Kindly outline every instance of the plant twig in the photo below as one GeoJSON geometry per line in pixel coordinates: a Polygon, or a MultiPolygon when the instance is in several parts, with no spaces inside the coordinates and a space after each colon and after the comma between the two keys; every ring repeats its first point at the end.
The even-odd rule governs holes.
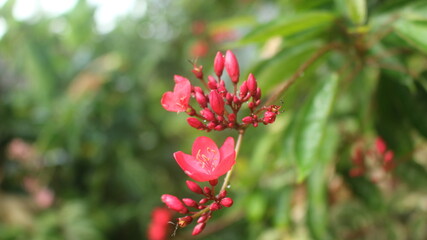
{"type": "MultiPolygon", "coordinates": [[[[231,175],[233,171],[234,167],[232,167],[225,177],[224,180],[223,184],[220,191],[218,192],[220,193],[227,188],[228,185],[230,180],[231,175]]],[[[235,148],[236,156],[236,158],[240,149],[241,144],[245,130],[240,130],[239,133],[235,148]]]]}
{"type": "Polygon", "coordinates": [[[303,75],[304,71],[306,71],[308,67],[309,67],[317,60],[325,54],[334,49],[340,48],[341,44],[335,42],[324,46],[317,51],[305,62],[301,65],[293,75],[279,86],[276,91],[272,93],[272,94],[266,102],[265,105],[268,106],[279,98],[296,80],[303,75]]]}

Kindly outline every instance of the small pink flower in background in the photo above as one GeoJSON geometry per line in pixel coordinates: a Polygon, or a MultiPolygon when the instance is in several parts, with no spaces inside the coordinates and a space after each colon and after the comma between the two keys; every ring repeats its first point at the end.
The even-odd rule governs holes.
{"type": "Polygon", "coordinates": [[[166,240],[167,238],[168,233],[169,229],[169,221],[171,220],[172,216],[171,212],[168,209],[164,208],[155,208],[152,212],[152,216],[151,221],[148,227],[148,240],[166,240]]]}
{"type": "Polygon", "coordinates": [[[49,207],[53,204],[54,200],[54,194],[50,189],[46,188],[43,188],[37,191],[38,192],[33,193],[33,198],[36,203],[39,207],[44,209],[49,207]]]}
{"type": "Polygon", "coordinates": [[[19,138],[14,138],[9,144],[7,150],[8,157],[22,162],[26,162],[35,159],[36,155],[36,151],[32,145],[19,138]]]}
{"type": "Polygon", "coordinates": [[[229,171],[235,163],[236,154],[234,148],[234,139],[229,136],[219,150],[214,141],[207,137],[202,136],[197,138],[193,144],[191,156],[180,151],[174,153],[174,158],[187,175],[193,179],[201,182],[215,180],[229,171]]]}
{"type": "Polygon", "coordinates": [[[187,110],[190,98],[191,92],[191,86],[190,81],[186,78],[175,74],[174,78],[175,84],[174,91],[172,92],[167,92],[163,94],[161,101],[162,106],[168,111],[175,112],[184,112],[187,110]]]}

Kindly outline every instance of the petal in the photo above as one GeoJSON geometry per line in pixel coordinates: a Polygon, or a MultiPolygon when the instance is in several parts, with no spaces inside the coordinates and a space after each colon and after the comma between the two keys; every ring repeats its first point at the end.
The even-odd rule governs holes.
{"type": "Polygon", "coordinates": [[[168,111],[175,112],[182,112],[187,110],[188,105],[182,105],[179,100],[175,95],[174,93],[169,91],[163,94],[161,101],[162,106],[168,111]]]}
{"type": "Polygon", "coordinates": [[[214,172],[213,175],[219,177],[223,175],[229,171],[235,163],[236,154],[234,148],[234,140],[232,137],[228,137],[220,149],[221,160],[218,166],[214,172]]]}
{"type": "Polygon", "coordinates": [[[197,160],[192,156],[184,153],[180,151],[174,153],[174,157],[178,164],[187,175],[196,181],[201,181],[199,182],[208,181],[214,179],[214,177],[206,172],[206,170],[199,165],[197,160]]]}
{"type": "Polygon", "coordinates": [[[174,90],[174,95],[179,99],[181,104],[186,106],[187,108],[190,99],[191,93],[191,85],[190,81],[186,78],[178,75],[175,75],[174,78],[175,83],[174,90]]]}
{"type": "Polygon", "coordinates": [[[220,153],[218,148],[214,141],[209,138],[209,137],[202,136],[197,138],[196,139],[193,144],[192,149],[192,154],[193,156],[202,166],[204,168],[209,172],[213,172],[218,165],[220,161],[220,153]]]}
{"type": "Polygon", "coordinates": [[[220,151],[221,160],[222,159],[229,157],[227,156],[234,154],[235,156],[235,147],[234,138],[230,137],[228,137],[225,141],[223,145],[221,147],[219,151],[220,151]]]}

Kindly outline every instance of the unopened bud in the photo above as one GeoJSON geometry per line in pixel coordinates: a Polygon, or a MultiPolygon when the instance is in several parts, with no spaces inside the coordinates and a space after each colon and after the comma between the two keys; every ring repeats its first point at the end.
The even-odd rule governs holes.
{"type": "Polygon", "coordinates": [[[249,102],[248,105],[249,109],[253,109],[255,107],[255,103],[253,102],[249,102]]]}
{"type": "Polygon", "coordinates": [[[190,126],[199,130],[204,129],[205,127],[203,123],[199,120],[198,119],[193,117],[189,117],[188,119],[187,117],[187,121],[190,126]]]}
{"type": "Polygon", "coordinates": [[[394,152],[390,150],[388,151],[384,154],[384,162],[391,162],[393,160],[394,156],[394,152]]]}
{"type": "Polygon", "coordinates": [[[206,108],[202,110],[201,109],[200,113],[207,121],[211,121],[215,120],[215,115],[207,108],[206,108]]]}
{"type": "Polygon", "coordinates": [[[258,87],[256,91],[256,93],[254,97],[255,100],[257,100],[261,98],[261,89],[258,87]]]}
{"type": "Polygon", "coordinates": [[[202,216],[198,218],[197,223],[201,223],[206,222],[207,219],[208,221],[208,216],[206,215],[202,215],[202,216]]]}
{"type": "Polygon", "coordinates": [[[213,128],[214,130],[217,125],[215,122],[211,121],[212,122],[209,122],[207,126],[209,130],[210,128],[212,130],[213,128]]]}
{"type": "Polygon", "coordinates": [[[183,198],[182,200],[186,206],[191,207],[196,207],[198,205],[196,201],[192,199],[188,198],[183,198]]]}
{"type": "Polygon", "coordinates": [[[181,228],[186,226],[192,222],[193,218],[190,216],[186,216],[184,217],[178,218],[178,224],[180,228],[181,226],[181,228]]]}
{"type": "Polygon", "coordinates": [[[199,92],[195,92],[195,96],[196,100],[202,108],[206,108],[207,106],[207,100],[204,94],[199,92]]]}
{"type": "Polygon", "coordinates": [[[217,125],[217,127],[216,125],[214,129],[217,131],[221,131],[225,129],[226,128],[222,125],[217,125]]]}
{"type": "Polygon", "coordinates": [[[210,196],[212,191],[211,190],[209,187],[204,187],[203,190],[205,195],[210,196]]]}
{"type": "Polygon", "coordinates": [[[219,115],[223,115],[224,113],[224,104],[225,104],[223,99],[216,90],[212,90],[209,95],[209,102],[212,109],[215,113],[219,115]]]}
{"type": "Polygon", "coordinates": [[[211,186],[216,186],[218,183],[218,179],[213,179],[215,180],[210,180],[209,183],[211,186]]]}
{"type": "Polygon", "coordinates": [[[233,94],[232,94],[228,92],[226,94],[226,99],[228,104],[231,104],[233,100],[234,97],[233,94]]]}
{"type": "Polygon", "coordinates": [[[196,235],[200,234],[202,232],[206,225],[206,223],[198,223],[194,228],[192,234],[193,236],[196,235]]]}
{"type": "Polygon", "coordinates": [[[166,204],[169,208],[180,213],[184,214],[188,212],[188,210],[182,202],[175,196],[167,194],[163,194],[161,197],[162,202],[166,204]]]}
{"type": "Polygon", "coordinates": [[[248,92],[248,90],[247,81],[245,81],[241,84],[240,89],[240,97],[242,98],[246,96],[248,92]]]}
{"type": "Polygon", "coordinates": [[[243,118],[242,121],[243,123],[248,124],[252,123],[253,122],[253,118],[251,116],[247,116],[243,118]]]}
{"type": "Polygon", "coordinates": [[[214,70],[217,76],[220,77],[222,74],[224,67],[224,57],[221,52],[217,52],[216,56],[214,60],[214,70]]]}
{"type": "Polygon", "coordinates": [[[222,190],[219,195],[219,198],[221,199],[225,197],[226,197],[227,193],[227,191],[226,190],[222,190]]]}
{"type": "Polygon", "coordinates": [[[385,141],[380,137],[379,136],[376,140],[375,145],[376,143],[376,148],[379,153],[382,154],[386,151],[387,147],[385,141]]]}
{"type": "Polygon", "coordinates": [[[239,65],[234,53],[229,50],[227,50],[225,57],[225,67],[227,72],[230,77],[231,81],[236,84],[237,82],[238,84],[240,72],[239,71],[239,65]]]}
{"type": "Polygon", "coordinates": [[[230,198],[226,197],[226,198],[221,199],[220,204],[225,207],[231,207],[233,204],[233,200],[230,198]]]}
{"type": "Polygon", "coordinates": [[[200,66],[198,67],[194,65],[193,69],[192,70],[192,71],[196,78],[201,79],[203,79],[203,66],[200,66]]]}
{"type": "Polygon", "coordinates": [[[209,75],[208,78],[208,87],[213,90],[216,89],[217,89],[218,86],[217,82],[213,76],[209,75]]]}
{"type": "Polygon", "coordinates": [[[215,211],[221,208],[221,205],[216,202],[215,202],[211,204],[209,208],[211,211],[215,211]]]}
{"type": "Polygon", "coordinates": [[[255,96],[257,92],[257,82],[253,74],[251,73],[250,72],[247,82],[247,87],[252,96],[255,96]]]}
{"type": "Polygon", "coordinates": [[[228,116],[228,119],[230,122],[234,122],[236,119],[236,115],[234,113],[230,113],[228,116]]]}
{"type": "Polygon", "coordinates": [[[186,184],[189,189],[190,190],[195,193],[199,194],[203,194],[203,190],[202,189],[197,183],[187,180],[186,183],[186,184]]]}
{"type": "Polygon", "coordinates": [[[255,121],[254,123],[253,121],[253,126],[256,127],[258,127],[259,123],[255,121]]]}
{"type": "Polygon", "coordinates": [[[208,199],[206,198],[204,198],[200,200],[199,203],[201,205],[205,204],[206,202],[207,204],[208,199]]]}
{"type": "Polygon", "coordinates": [[[275,121],[276,117],[276,113],[268,111],[267,110],[264,114],[263,122],[267,124],[272,123],[275,121]]]}

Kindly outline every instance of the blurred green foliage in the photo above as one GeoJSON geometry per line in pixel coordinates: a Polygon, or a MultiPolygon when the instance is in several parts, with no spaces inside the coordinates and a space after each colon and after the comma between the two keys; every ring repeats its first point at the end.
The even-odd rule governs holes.
{"type": "MultiPolygon", "coordinates": [[[[9,0],[0,10],[0,18],[6,22],[7,30],[0,43],[0,239],[145,239],[152,208],[161,206],[160,197],[164,192],[183,197],[191,195],[185,187],[186,176],[173,160],[172,153],[179,150],[188,151],[196,136],[207,135],[188,126],[184,114],[167,113],[160,105],[161,94],[173,88],[173,74],[191,77],[191,65],[186,61],[196,59],[211,74],[214,53],[219,50],[233,49],[239,58],[243,78],[250,72],[255,73],[266,100],[289,79],[295,79],[277,102],[285,110],[272,125],[249,129],[245,135],[231,184],[230,194],[235,200],[233,207],[213,216],[201,239],[427,239],[426,221],[427,149],[427,2],[411,0],[379,0],[355,1],[325,0],[237,1],[141,0],[136,3],[146,5],[146,14],[123,16],[111,32],[99,32],[94,17],[96,9],[84,0],[80,0],[66,13],[53,17],[42,14],[25,21],[17,21],[12,14],[15,1],[9,0]],[[362,146],[366,152],[373,152],[376,136],[381,136],[394,153],[395,168],[378,179],[372,179],[383,169],[374,164],[360,177],[351,176],[355,148],[362,146]]],[[[190,228],[177,231],[176,239],[189,239],[190,228]]],[[[219,141],[235,132],[208,133],[219,141]]]]}

